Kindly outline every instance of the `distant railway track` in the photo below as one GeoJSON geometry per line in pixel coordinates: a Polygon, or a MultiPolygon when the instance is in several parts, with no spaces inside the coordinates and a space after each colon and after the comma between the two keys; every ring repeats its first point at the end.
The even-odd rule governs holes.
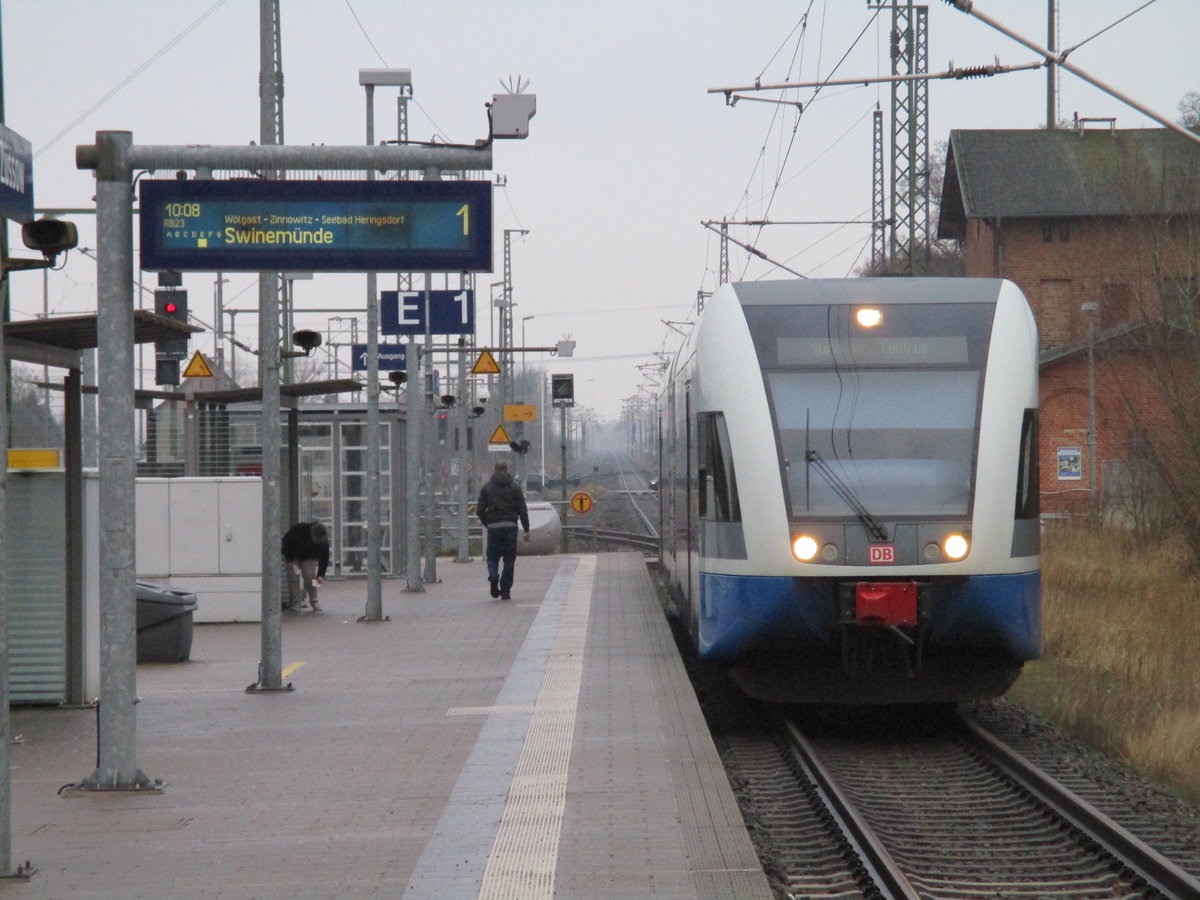
{"type": "Polygon", "coordinates": [[[795,871],[780,873],[789,891],[803,897],[848,896],[965,900],[1012,896],[1079,898],[1139,897],[1192,898],[1200,896],[1200,882],[1032,765],[978,726],[967,722],[930,734],[915,734],[902,739],[806,733],[807,727],[782,714],[777,717],[782,737],[780,747],[797,782],[791,790],[775,784],[772,794],[804,798],[814,814],[795,823],[803,837],[792,837],[785,826],[772,823],[771,841],[785,849],[781,859],[795,861],[795,871]]]}
{"type": "Polygon", "coordinates": [[[599,543],[606,544],[618,545],[653,553],[657,553],[659,548],[659,538],[655,535],[650,535],[601,529],[589,526],[576,525],[566,527],[570,540],[581,539],[590,539],[599,543]]]}

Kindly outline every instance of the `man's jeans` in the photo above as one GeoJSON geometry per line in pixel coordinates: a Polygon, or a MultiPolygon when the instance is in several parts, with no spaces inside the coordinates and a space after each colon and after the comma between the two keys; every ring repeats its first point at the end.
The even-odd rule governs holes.
{"type": "Polygon", "coordinates": [[[508,594],[514,581],[514,569],[517,550],[518,530],[516,523],[492,526],[486,527],[487,537],[486,560],[489,579],[498,577],[501,594],[508,594]],[[503,568],[499,567],[502,560],[503,568]]]}

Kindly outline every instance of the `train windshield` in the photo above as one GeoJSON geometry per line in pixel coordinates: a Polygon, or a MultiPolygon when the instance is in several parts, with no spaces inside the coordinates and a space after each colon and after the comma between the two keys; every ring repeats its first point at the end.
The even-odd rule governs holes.
{"type": "Polygon", "coordinates": [[[970,513],[981,394],[994,309],[994,303],[749,306],[744,308],[759,359],[776,428],[784,485],[792,519],[853,517],[856,507],[875,517],[964,517],[970,513]]]}

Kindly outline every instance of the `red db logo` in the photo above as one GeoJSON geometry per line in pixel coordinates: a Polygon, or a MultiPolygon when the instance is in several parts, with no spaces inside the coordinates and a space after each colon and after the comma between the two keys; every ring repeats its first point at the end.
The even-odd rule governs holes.
{"type": "Polygon", "coordinates": [[[869,545],[869,564],[890,564],[895,562],[894,545],[877,545],[869,545]]]}

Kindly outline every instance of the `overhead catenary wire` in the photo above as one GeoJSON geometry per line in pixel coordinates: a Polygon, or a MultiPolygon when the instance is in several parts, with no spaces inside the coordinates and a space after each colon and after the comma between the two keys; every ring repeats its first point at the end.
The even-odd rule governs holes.
{"type": "Polygon", "coordinates": [[[229,0],[217,0],[214,4],[171,39],[132,72],[56,134],[40,146],[31,156],[35,159],[67,135],[77,126],[113,98],[164,55],[174,47],[225,4],[229,0]]]}
{"type": "MultiPolygon", "coordinates": [[[[761,196],[767,200],[761,217],[765,219],[768,215],[780,188],[784,182],[783,175],[795,145],[801,118],[805,104],[799,104],[787,147],[782,152],[782,158],[777,166],[775,178],[770,190],[764,190],[761,196]]],[[[825,77],[825,81],[831,80],[880,14],[877,8],[866,24],[843,53],[825,77]]],[[[766,153],[766,141],[764,141],[754,168],[755,172],[759,171],[766,153]]],[[[821,91],[823,84],[817,84],[806,104],[811,104],[821,91]]],[[[740,278],[745,278],[752,258],[747,255],[740,278]]],[[[747,242],[752,247],[761,236],[763,226],[759,226],[758,233],[747,242]]],[[[743,192],[742,202],[738,207],[739,212],[743,207],[743,203],[748,203],[749,186],[743,192]]],[[[778,110],[772,118],[767,132],[773,131],[778,120],[778,110]]],[[[801,30],[799,41],[803,41],[807,28],[801,30]]],[[[766,257],[756,250],[751,250],[752,255],[766,257]]],[[[805,18],[811,9],[812,3],[806,11],[805,18]]],[[[789,271],[794,271],[789,268],[783,267],[789,271]]],[[[745,248],[746,244],[738,244],[745,248]]],[[[821,154],[828,152],[828,148],[821,154]]],[[[754,177],[752,172],[751,181],[754,177]]]]}

